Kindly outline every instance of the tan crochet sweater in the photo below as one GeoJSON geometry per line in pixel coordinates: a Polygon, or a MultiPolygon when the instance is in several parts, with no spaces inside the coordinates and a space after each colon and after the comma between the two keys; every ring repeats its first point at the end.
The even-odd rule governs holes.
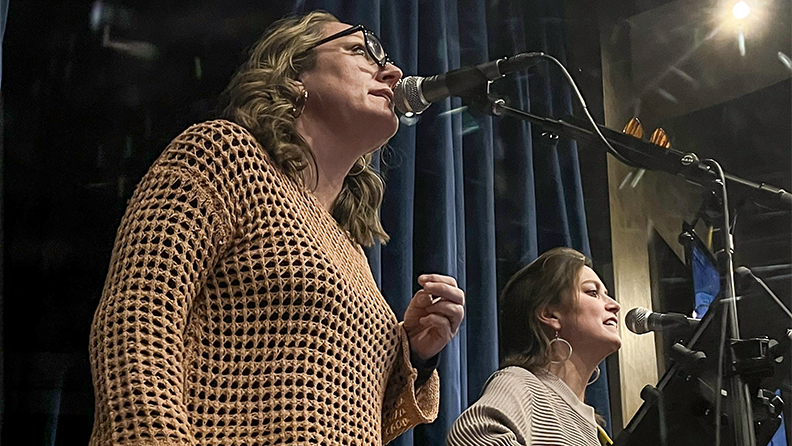
{"type": "Polygon", "coordinates": [[[90,445],[272,445],[276,444],[383,445],[416,424],[433,421],[438,411],[439,381],[436,371],[423,386],[413,389],[417,372],[410,364],[406,333],[378,290],[363,252],[313,196],[277,170],[249,132],[234,123],[220,120],[192,126],[173,141],[139,184],[120,226],[103,295],[92,326],[90,348],[97,409],[90,445]]]}

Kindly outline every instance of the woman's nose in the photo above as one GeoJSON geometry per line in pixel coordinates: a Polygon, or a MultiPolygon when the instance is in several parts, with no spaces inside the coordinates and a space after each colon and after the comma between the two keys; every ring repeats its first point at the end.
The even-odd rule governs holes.
{"type": "Polygon", "coordinates": [[[401,78],[403,74],[401,70],[397,66],[390,62],[387,62],[385,66],[380,69],[378,76],[381,80],[388,84],[391,90],[401,78]]]}
{"type": "Polygon", "coordinates": [[[607,296],[607,302],[606,307],[608,311],[612,311],[616,313],[621,310],[620,309],[620,305],[616,300],[609,296],[607,296]]]}

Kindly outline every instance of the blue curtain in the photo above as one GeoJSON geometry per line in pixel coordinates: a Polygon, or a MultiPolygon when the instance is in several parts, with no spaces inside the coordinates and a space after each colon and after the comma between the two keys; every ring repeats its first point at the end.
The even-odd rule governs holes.
{"type": "MultiPolygon", "coordinates": [[[[541,131],[516,120],[476,116],[454,97],[435,105],[423,114],[416,125],[403,125],[381,157],[387,185],[381,217],[392,241],[368,251],[373,272],[397,315],[403,314],[416,288],[416,277],[428,271],[453,275],[467,294],[467,314],[459,334],[442,353],[439,369],[441,377],[441,412],[435,424],[418,427],[391,443],[398,445],[440,445],[456,417],[479,396],[486,378],[498,367],[497,292],[514,271],[554,246],[570,246],[590,255],[576,145],[567,139],[555,143],[542,137],[541,131]]],[[[378,33],[395,63],[407,74],[430,75],[524,51],[542,50],[565,61],[565,26],[562,2],[547,0],[503,0],[495,3],[481,0],[304,0],[295,2],[295,12],[323,9],[350,24],[361,23],[378,33]]],[[[498,90],[515,106],[545,116],[562,117],[572,113],[570,90],[555,67],[544,65],[497,83],[498,90]]],[[[589,388],[587,399],[610,424],[606,369],[602,363],[602,377],[589,388]]]]}
{"type": "Polygon", "coordinates": [[[0,0],[0,86],[2,79],[2,42],[4,37],[6,25],[7,17],[8,10],[9,0],[0,0]]]}

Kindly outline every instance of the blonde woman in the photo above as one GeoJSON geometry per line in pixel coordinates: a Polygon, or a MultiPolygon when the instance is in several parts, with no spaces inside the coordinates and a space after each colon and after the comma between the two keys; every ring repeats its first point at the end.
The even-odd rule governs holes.
{"type": "Polygon", "coordinates": [[[369,165],[370,153],[383,145],[397,130],[391,92],[402,72],[390,62],[377,37],[363,27],[340,23],[330,14],[318,12],[277,22],[259,41],[226,90],[225,119],[196,124],[174,139],[139,184],[119,229],[104,292],[92,326],[90,349],[97,411],[90,445],[264,445],[275,444],[382,445],[416,424],[433,421],[438,411],[439,383],[435,368],[437,355],[456,333],[464,314],[464,295],[452,277],[425,274],[417,279],[422,288],[413,298],[401,324],[376,287],[361,247],[388,239],[377,217],[384,185],[369,165]]]}

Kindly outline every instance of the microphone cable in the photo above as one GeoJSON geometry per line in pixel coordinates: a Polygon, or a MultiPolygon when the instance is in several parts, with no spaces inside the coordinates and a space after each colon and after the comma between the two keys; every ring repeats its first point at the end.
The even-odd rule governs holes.
{"type": "MultiPolygon", "coordinates": [[[[629,166],[636,167],[634,163],[629,160],[616,150],[602,133],[599,128],[590,112],[584,99],[576,83],[564,65],[554,57],[543,52],[531,52],[527,53],[521,53],[512,57],[511,59],[517,58],[521,60],[536,57],[546,59],[558,66],[572,90],[584,112],[587,121],[590,123],[599,139],[605,144],[607,151],[619,161],[629,166]]],[[[508,109],[512,107],[500,106],[508,109]]]]}

